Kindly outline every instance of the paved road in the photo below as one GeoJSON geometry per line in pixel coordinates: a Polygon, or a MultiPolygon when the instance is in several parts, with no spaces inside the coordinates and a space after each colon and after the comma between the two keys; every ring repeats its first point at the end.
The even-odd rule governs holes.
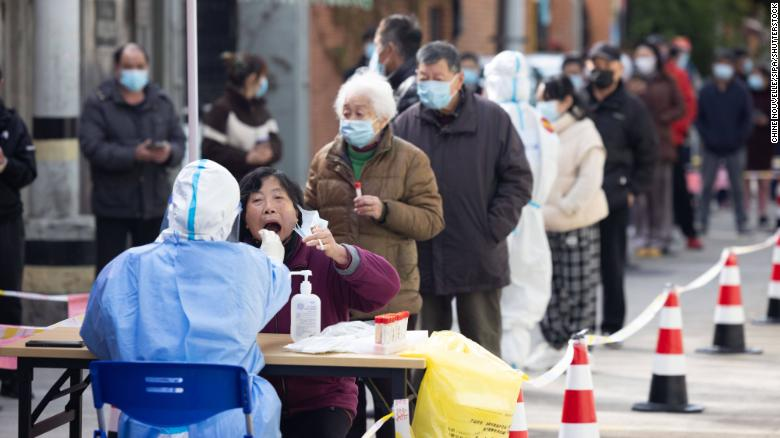
{"type": "MultiPolygon", "coordinates": [[[[710,344],[713,330],[712,316],[717,293],[717,282],[702,289],[681,296],[684,321],[684,340],[688,369],[687,379],[690,402],[704,405],[706,409],[702,414],[683,415],[636,413],[629,409],[634,402],[646,401],[650,382],[652,357],[657,335],[657,320],[653,322],[626,342],[623,350],[597,349],[593,351],[593,373],[598,419],[602,437],[691,437],[780,437],[780,326],[746,326],[748,344],[765,349],[761,356],[706,356],[693,353],[696,348],[710,344]]],[[[639,268],[628,274],[629,319],[641,311],[667,282],[685,283],[703,272],[717,260],[722,247],[756,242],[765,238],[765,233],[737,239],[731,229],[731,214],[722,213],[715,216],[711,235],[707,237],[705,252],[680,251],[676,256],[652,261],[642,261],[639,268]]],[[[557,436],[562,402],[564,378],[542,389],[526,388],[525,398],[531,437],[544,438],[557,436]]],[[[748,318],[762,316],[766,309],[766,286],[770,270],[771,250],[739,258],[743,281],[743,297],[748,318]]],[[[16,401],[0,397],[0,438],[16,437],[16,401]]],[[[38,397],[42,396],[57,376],[54,371],[41,371],[36,377],[34,390],[38,397]]],[[[85,398],[84,436],[87,437],[96,423],[90,397],[85,398]]],[[[65,431],[55,431],[45,436],[65,437],[65,431]]]]}
{"type": "MultiPolygon", "coordinates": [[[[687,383],[690,402],[705,405],[705,411],[700,414],[637,413],[630,410],[632,403],[647,400],[657,333],[657,319],[626,342],[623,350],[613,350],[602,347],[594,350],[592,367],[598,420],[602,437],[709,437],[780,437],[780,326],[745,326],[748,345],[764,348],[764,355],[715,356],[696,354],[694,350],[712,343],[713,327],[712,319],[718,288],[716,279],[704,288],[681,295],[684,324],[683,333],[687,364],[687,383]]],[[[650,261],[641,261],[639,268],[630,272],[627,279],[627,291],[629,306],[629,320],[639,313],[667,283],[684,284],[701,274],[715,262],[724,246],[751,244],[767,237],[767,233],[756,233],[749,237],[737,239],[732,231],[730,214],[721,213],[717,217],[711,235],[707,237],[705,252],[682,251],[673,257],[650,261]]],[[[526,388],[525,397],[530,436],[539,438],[556,437],[561,413],[564,378],[542,389],[526,388]]],[[[771,249],[740,257],[743,299],[748,320],[765,314],[767,302],[766,289],[771,267],[771,249]]]]}

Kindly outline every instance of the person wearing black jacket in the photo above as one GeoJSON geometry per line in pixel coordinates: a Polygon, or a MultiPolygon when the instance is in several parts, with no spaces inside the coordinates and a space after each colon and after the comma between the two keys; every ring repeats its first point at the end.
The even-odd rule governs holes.
{"type": "Polygon", "coordinates": [[[603,186],[609,205],[609,215],[600,223],[601,243],[601,270],[603,289],[603,319],[601,325],[601,333],[614,333],[623,327],[625,315],[624,271],[626,259],[626,234],[629,221],[629,212],[636,196],[647,189],[651,181],[657,158],[657,148],[658,140],[652,118],[644,103],[637,97],[627,92],[621,80],[623,70],[618,49],[605,43],[597,43],[591,50],[590,57],[595,67],[590,76],[590,85],[587,90],[590,99],[589,110],[607,150],[603,186]]]}
{"type": "Polygon", "coordinates": [[[702,188],[700,217],[703,234],[707,232],[712,189],[721,161],[728,172],[737,229],[738,233],[747,233],[747,218],[743,201],[742,176],[745,166],[746,143],[753,129],[753,103],[751,95],[742,80],[736,77],[735,61],[734,56],[730,51],[720,50],[717,54],[713,67],[713,79],[704,85],[699,93],[699,111],[695,125],[702,139],[702,188]]]}
{"type": "Polygon", "coordinates": [[[431,240],[418,242],[418,262],[420,273],[420,292],[423,297],[423,306],[420,315],[422,329],[431,331],[450,330],[452,323],[452,300],[456,302],[459,327],[462,333],[500,358],[501,330],[500,290],[510,282],[506,238],[517,225],[523,207],[530,201],[533,184],[533,177],[520,139],[509,116],[499,105],[463,89],[463,75],[460,71],[459,55],[455,47],[448,43],[437,41],[425,45],[417,54],[418,64],[417,75],[421,100],[395,119],[392,126],[395,135],[415,145],[429,156],[443,201],[446,229],[431,240]]]}
{"type": "Polygon", "coordinates": [[[130,234],[133,247],[151,243],[157,237],[171,191],[171,185],[168,170],[181,164],[185,148],[185,137],[173,103],[157,85],[148,83],[148,58],[142,48],[136,44],[130,43],[119,48],[114,54],[115,78],[106,81],[86,100],[80,120],[80,148],[90,164],[93,185],[92,196],[92,208],[96,218],[96,273],[127,248],[127,239],[130,234]]]}
{"type": "Polygon", "coordinates": [[[387,76],[388,81],[393,89],[399,115],[418,101],[415,73],[417,65],[415,56],[421,44],[422,34],[417,21],[414,17],[398,14],[394,14],[382,19],[374,37],[375,50],[369,64],[369,68],[387,76]]]}
{"type": "Polygon", "coordinates": [[[282,155],[282,142],[277,121],[273,117],[267,107],[266,95],[269,89],[266,62],[255,54],[226,52],[222,54],[228,78],[224,93],[213,104],[203,119],[202,157],[212,160],[225,167],[239,181],[247,174],[259,167],[272,166],[280,160],[282,155]]]}
{"type": "MultiPolygon", "coordinates": [[[[35,148],[25,125],[19,115],[12,109],[7,108],[0,99],[0,290],[20,291],[22,286],[22,277],[24,262],[24,225],[22,215],[23,207],[20,195],[20,189],[30,184],[37,176],[35,157],[35,148]]],[[[21,304],[18,298],[10,297],[0,297],[0,324],[21,325],[21,304]]],[[[5,370],[0,370],[0,378],[2,382],[1,394],[7,396],[15,396],[17,392],[15,382],[15,373],[5,370]]],[[[0,88],[5,84],[0,70],[0,88]]]]}

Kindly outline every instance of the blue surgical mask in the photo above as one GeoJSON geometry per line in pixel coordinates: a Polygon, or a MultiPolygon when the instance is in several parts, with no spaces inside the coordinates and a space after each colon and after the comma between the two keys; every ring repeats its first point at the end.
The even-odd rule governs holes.
{"type": "Polygon", "coordinates": [[[541,101],[536,103],[536,108],[542,116],[550,121],[555,121],[560,117],[560,113],[558,111],[558,100],[548,100],[546,101],[541,101]]]}
{"type": "Polygon", "coordinates": [[[374,50],[370,58],[368,66],[369,71],[375,72],[383,76],[385,75],[385,68],[383,64],[379,60],[379,50],[374,50]]]}
{"type": "Polygon", "coordinates": [[[755,91],[759,91],[763,90],[765,86],[763,77],[759,74],[753,73],[748,76],[747,82],[750,88],[755,91]]]}
{"type": "Polygon", "coordinates": [[[258,98],[262,98],[267,92],[269,88],[269,83],[267,77],[264,76],[261,80],[260,86],[256,92],[255,97],[258,98]]]}
{"type": "Polygon", "coordinates": [[[752,60],[748,58],[743,60],[742,66],[742,70],[745,72],[750,73],[753,69],[754,65],[752,60]]]}
{"type": "Polygon", "coordinates": [[[678,57],[676,62],[678,67],[682,69],[687,69],[689,63],[690,55],[690,54],[686,52],[682,52],[678,57]]]}
{"type": "Polygon", "coordinates": [[[353,120],[341,119],[340,124],[340,133],[345,140],[352,146],[358,149],[366,148],[374,139],[376,134],[371,120],[353,120]]]}
{"type": "Polygon", "coordinates": [[[376,50],[376,45],[372,42],[368,42],[364,44],[364,54],[365,58],[370,59],[372,58],[374,53],[376,50]]]}
{"type": "Polygon", "coordinates": [[[472,86],[478,85],[480,79],[480,75],[478,70],[472,69],[463,69],[464,77],[464,83],[467,85],[474,85],[472,86]]]}
{"type": "Polygon", "coordinates": [[[575,74],[573,74],[568,76],[568,77],[576,91],[580,91],[585,88],[585,83],[584,79],[581,75],[575,74]]]}
{"type": "Polygon", "coordinates": [[[123,69],[120,73],[120,78],[119,82],[126,88],[131,91],[136,92],[143,90],[149,81],[148,70],[144,69],[123,69]]]}
{"type": "Polygon", "coordinates": [[[731,65],[722,63],[717,63],[713,65],[713,74],[715,78],[726,81],[730,80],[733,76],[734,72],[734,68],[731,65]]]}
{"type": "Polygon", "coordinates": [[[450,90],[451,81],[439,81],[430,80],[426,81],[420,81],[417,85],[417,92],[421,102],[425,106],[432,109],[439,110],[443,109],[451,102],[453,95],[450,90]]]}

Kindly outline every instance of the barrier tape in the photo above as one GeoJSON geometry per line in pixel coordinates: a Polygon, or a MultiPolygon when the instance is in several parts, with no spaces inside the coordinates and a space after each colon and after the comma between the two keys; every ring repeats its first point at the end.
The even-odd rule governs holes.
{"type": "Polygon", "coordinates": [[[393,417],[395,413],[391,412],[377,421],[376,423],[363,434],[361,438],[369,438],[375,435],[383,425],[393,417]]]}
{"type": "Polygon", "coordinates": [[[0,296],[14,297],[32,300],[64,302],[68,302],[74,299],[88,296],[88,293],[66,294],[47,294],[28,292],[12,291],[0,289],[0,296]]]}
{"type": "MultiPolygon", "coordinates": [[[[669,286],[661,293],[636,317],[620,330],[608,336],[594,335],[585,335],[584,342],[587,346],[622,342],[632,336],[650,322],[663,307],[670,290],[674,290],[679,294],[702,288],[716,278],[724,266],[729,254],[742,255],[759,251],[772,247],[780,235],[780,230],[762,242],[752,245],[728,247],[723,250],[719,259],[715,264],[702,274],[684,286],[675,285],[669,286]]],[[[530,379],[527,383],[536,388],[543,387],[559,378],[568,368],[573,357],[573,340],[570,340],[563,357],[549,370],[540,376],[530,379]]]]}

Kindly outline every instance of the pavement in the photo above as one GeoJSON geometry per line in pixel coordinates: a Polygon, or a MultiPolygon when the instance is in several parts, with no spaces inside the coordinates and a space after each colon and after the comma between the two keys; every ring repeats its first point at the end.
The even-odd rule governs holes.
{"type": "MultiPolygon", "coordinates": [[[[705,411],[699,414],[640,413],[631,411],[632,403],[647,401],[657,333],[657,318],[628,340],[620,351],[601,347],[594,349],[592,370],[598,422],[602,438],[621,437],[707,438],[720,437],[780,437],[780,326],[759,326],[748,323],[745,328],[748,345],[764,349],[761,355],[714,356],[697,354],[694,349],[711,345],[713,332],[713,313],[719,287],[716,279],[704,288],[680,296],[684,322],[683,330],[687,367],[687,387],[689,402],[704,405],[705,411]]],[[[716,262],[723,247],[756,243],[767,238],[768,232],[755,232],[752,236],[736,237],[730,212],[714,213],[710,234],[705,239],[705,250],[693,252],[682,249],[672,256],[654,260],[640,260],[627,274],[628,320],[633,319],[669,283],[684,284],[701,274],[716,262]]],[[[557,437],[560,421],[565,379],[563,377],[541,389],[526,387],[524,393],[530,436],[534,438],[557,437]]],[[[743,300],[748,321],[765,315],[767,302],[766,290],[771,268],[771,249],[739,257],[743,300]]],[[[0,396],[0,438],[11,438],[17,436],[16,401],[0,396]]],[[[33,391],[39,400],[60,374],[54,370],[36,371],[33,391]]],[[[89,437],[96,424],[90,391],[84,397],[84,437],[89,437]]],[[[66,430],[60,429],[44,435],[48,437],[67,437],[66,430]]]]}
{"type": "MultiPolygon", "coordinates": [[[[683,318],[683,340],[687,369],[688,402],[703,405],[706,409],[700,414],[641,413],[630,410],[634,403],[647,401],[658,329],[657,318],[625,342],[621,350],[598,347],[594,349],[592,371],[598,423],[602,438],[617,437],[711,438],[716,437],[780,437],[780,325],[761,326],[748,323],[745,327],[747,345],[764,349],[762,355],[706,355],[695,353],[695,349],[711,345],[713,333],[713,315],[718,292],[717,278],[703,288],[680,295],[683,318]]],[[[751,236],[737,237],[733,230],[733,216],[728,212],[719,212],[715,217],[703,251],[689,251],[682,249],[673,256],[652,260],[636,260],[637,267],[627,273],[626,290],[629,322],[646,307],[667,283],[686,284],[704,272],[718,260],[722,247],[753,244],[768,237],[768,232],[754,232],[751,236]]],[[[557,437],[560,422],[565,379],[561,378],[541,390],[526,386],[524,393],[530,436],[536,438],[557,437]]],[[[770,275],[772,249],[739,257],[742,281],[742,294],[747,321],[766,315],[767,286],[770,275]]]]}

